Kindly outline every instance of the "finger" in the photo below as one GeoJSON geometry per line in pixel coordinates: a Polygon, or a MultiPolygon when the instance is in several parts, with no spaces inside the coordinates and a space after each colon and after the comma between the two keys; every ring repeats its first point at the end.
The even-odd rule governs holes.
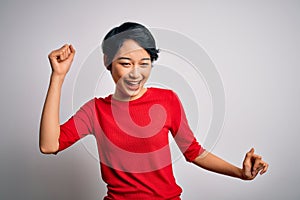
{"type": "Polygon", "coordinates": [[[64,61],[66,57],[65,52],[66,51],[61,51],[59,55],[58,54],[57,58],[59,62],[64,61]]]}
{"type": "Polygon", "coordinates": [[[70,54],[70,58],[73,59],[76,51],[75,50],[73,46],[71,45],[69,45],[70,54]]]}
{"type": "Polygon", "coordinates": [[[252,166],[251,161],[252,157],[254,153],[254,149],[252,147],[251,149],[248,153],[247,151],[244,161],[244,163],[249,165],[252,166]]]}
{"type": "Polygon", "coordinates": [[[63,50],[63,60],[67,59],[69,55],[68,54],[68,48],[67,48],[63,50]]]}
{"type": "Polygon", "coordinates": [[[261,162],[256,170],[259,171],[261,171],[264,167],[265,164],[262,160],[261,162]]]}
{"type": "Polygon", "coordinates": [[[73,59],[73,54],[71,57],[72,51],[71,53],[70,45],[67,45],[66,48],[63,48],[63,52],[61,60],[72,59],[73,59]]]}
{"type": "Polygon", "coordinates": [[[71,54],[70,45],[69,45],[67,49],[67,54],[70,55],[71,54]]]}
{"type": "Polygon", "coordinates": [[[264,164],[262,162],[256,170],[253,170],[253,174],[256,174],[256,176],[259,172],[261,175],[261,170],[265,169],[264,168],[264,164]]]}
{"type": "Polygon", "coordinates": [[[262,168],[263,170],[263,165],[264,161],[263,163],[261,156],[254,155],[253,160],[254,158],[254,162],[252,168],[252,175],[255,175],[255,177],[262,168]]]}
{"type": "Polygon", "coordinates": [[[50,58],[48,59],[56,59],[60,57],[61,55],[63,58],[62,54],[68,47],[68,45],[66,44],[62,46],[62,47],[51,52],[48,57],[50,58]]]}
{"type": "Polygon", "coordinates": [[[267,172],[269,166],[268,163],[264,163],[263,166],[263,168],[261,172],[260,171],[260,175],[265,174],[263,173],[267,172]]]}
{"type": "Polygon", "coordinates": [[[252,155],[252,161],[253,165],[252,168],[255,172],[262,164],[262,157],[258,155],[254,155],[256,154],[252,155]]]}
{"type": "Polygon", "coordinates": [[[254,152],[254,151],[253,147],[248,153],[247,151],[243,164],[244,172],[247,177],[251,177],[252,175],[252,161],[251,163],[252,156],[254,152]]]}
{"type": "Polygon", "coordinates": [[[68,44],[63,45],[61,48],[55,50],[52,52],[54,56],[58,56],[59,55],[63,52],[68,48],[68,44]]]}
{"type": "Polygon", "coordinates": [[[246,155],[251,158],[254,154],[254,148],[251,148],[250,150],[246,155]]]}
{"type": "Polygon", "coordinates": [[[68,44],[64,44],[60,49],[57,50],[60,51],[66,51],[69,47],[69,45],[68,44]]]}
{"type": "Polygon", "coordinates": [[[69,46],[71,51],[71,53],[75,53],[75,49],[74,49],[73,45],[70,44],[69,46]]]}
{"type": "Polygon", "coordinates": [[[71,53],[70,47],[69,44],[67,49],[66,47],[65,53],[65,57],[68,58],[69,57],[71,53]]]}

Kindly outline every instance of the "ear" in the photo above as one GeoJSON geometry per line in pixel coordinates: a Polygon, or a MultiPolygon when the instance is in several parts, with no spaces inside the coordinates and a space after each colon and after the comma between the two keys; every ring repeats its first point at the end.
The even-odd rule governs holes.
{"type": "Polygon", "coordinates": [[[105,66],[107,70],[111,71],[111,63],[110,63],[107,55],[105,53],[103,56],[103,61],[105,66]]]}
{"type": "Polygon", "coordinates": [[[109,66],[108,59],[107,55],[105,53],[103,56],[103,61],[106,68],[109,66]]]}

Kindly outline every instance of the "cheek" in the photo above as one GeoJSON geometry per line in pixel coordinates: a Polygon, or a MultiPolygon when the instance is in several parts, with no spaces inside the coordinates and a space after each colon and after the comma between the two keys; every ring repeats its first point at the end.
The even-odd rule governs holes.
{"type": "Polygon", "coordinates": [[[124,68],[119,68],[115,66],[113,67],[112,68],[112,74],[111,72],[113,79],[116,84],[120,79],[121,78],[125,76],[127,72],[126,71],[124,68]]]}
{"type": "Polygon", "coordinates": [[[142,76],[147,79],[148,79],[149,75],[150,77],[151,72],[151,68],[147,69],[145,69],[141,71],[142,76]]]}

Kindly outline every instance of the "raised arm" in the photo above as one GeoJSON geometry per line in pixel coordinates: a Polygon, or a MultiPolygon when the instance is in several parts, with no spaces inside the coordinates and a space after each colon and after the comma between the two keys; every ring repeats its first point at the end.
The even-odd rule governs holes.
{"type": "Polygon", "coordinates": [[[64,79],[71,66],[75,53],[75,49],[70,45],[66,44],[60,48],[51,52],[48,56],[52,70],[49,86],[41,117],[40,128],[40,132],[39,145],[41,153],[49,154],[57,152],[59,147],[59,143],[58,141],[60,133],[60,122],[59,118],[60,102],[61,90],[64,79]]]}
{"type": "Polygon", "coordinates": [[[233,165],[225,161],[211,153],[207,152],[205,152],[196,158],[193,163],[201,167],[210,171],[233,177],[239,178],[243,180],[251,180],[255,178],[260,171],[261,176],[262,174],[266,172],[268,168],[268,164],[262,160],[262,157],[258,155],[254,154],[254,150],[253,148],[248,152],[247,153],[243,162],[243,168],[240,168],[233,165]]]}

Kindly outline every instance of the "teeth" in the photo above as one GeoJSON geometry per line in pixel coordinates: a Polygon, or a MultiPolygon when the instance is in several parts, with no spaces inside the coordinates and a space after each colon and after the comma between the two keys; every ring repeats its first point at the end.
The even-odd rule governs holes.
{"type": "Polygon", "coordinates": [[[137,81],[132,82],[134,81],[126,81],[128,84],[133,85],[137,85],[142,81],[135,82],[137,81]]]}

